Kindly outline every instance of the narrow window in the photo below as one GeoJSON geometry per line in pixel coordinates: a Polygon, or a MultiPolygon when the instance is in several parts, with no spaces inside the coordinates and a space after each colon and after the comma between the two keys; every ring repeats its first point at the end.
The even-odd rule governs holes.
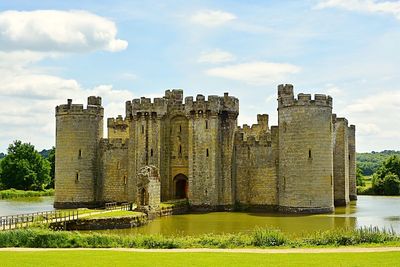
{"type": "Polygon", "coordinates": [[[144,126],[142,124],[141,129],[143,135],[144,133],[144,126]]]}
{"type": "Polygon", "coordinates": [[[209,157],[209,149],[206,149],[206,157],[209,157]]]}
{"type": "Polygon", "coordinates": [[[350,162],[351,158],[350,153],[348,157],[348,158],[350,162]]]}
{"type": "Polygon", "coordinates": [[[309,149],[309,157],[311,160],[312,156],[311,149],[309,149]]]}
{"type": "Polygon", "coordinates": [[[205,121],[206,124],[205,125],[206,129],[208,129],[208,120],[205,121]]]}
{"type": "Polygon", "coordinates": [[[182,126],[180,124],[179,129],[180,134],[182,131],[182,126]]]}
{"type": "Polygon", "coordinates": [[[124,176],[124,185],[128,184],[127,183],[127,178],[128,177],[124,176]]]}
{"type": "Polygon", "coordinates": [[[250,160],[251,151],[249,146],[248,148],[248,152],[247,150],[248,154],[249,155],[247,155],[250,160]]]}
{"type": "Polygon", "coordinates": [[[180,144],[179,149],[179,154],[182,154],[182,146],[180,144]]]}
{"type": "Polygon", "coordinates": [[[82,157],[82,153],[81,149],[79,149],[78,154],[78,158],[81,158],[82,157]]]}
{"type": "Polygon", "coordinates": [[[79,180],[79,172],[76,172],[76,182],[80,181],[79,180]]]}
{"type": "Polygon", "coordinates": [[[150,152],[150,156],[153,157],[153,149],[151,149],[150,152]]]}

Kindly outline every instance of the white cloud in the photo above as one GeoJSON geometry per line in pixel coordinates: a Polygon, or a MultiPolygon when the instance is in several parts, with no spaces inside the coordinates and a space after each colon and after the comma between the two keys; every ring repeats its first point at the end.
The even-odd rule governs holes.
{"type": "Polygon", "coordinates": [[[199,11],[193,15],[192,15],[190,19],[192,23],[197,24],[208,27],[213,27],[220,26],[236,19],[237,18],[234,14],[222,11],[216,10],[202,10],[204,11],[199,11]]]}
{"type": "Polygon", "coordinates": [[[365,0],[326,0],[317,4],[316,8],[319,9],[336,7],[352,11],[366,12],[371,13],[379,13],[392,15],[396,17],[396,18],[400,20],[400,1],[387,1],[365,0]]]}
{"type": "Polygon", "coordinates": [[[259,62],[251,62],[249,63],[238,64],[215,68],[210,69],[206,71],[207,75],[218,77],[245,82],[249,84],[258,85],[267,84],[273,82],[275,83],[283,78],[287,75],[296,73],[300,71],[300,67],[291,64],[281,63],[259,62]]]}
{"type": "Polygon", "coordinates": [[[357,146],[362,149],[375,147],[374,150],[393,149],[393,146],[398,144],[400,137],[400,90],[394,90],[392,91],[385,91],[364,97],[357,100],[343,109],[341,113],[343,112],[349,120],[349,124],[356,124],[356,132],[357,146]]]}
{"type": "Polygon", "coordinates": [[[199,63],[213,63],[213,64],[226,62],[230,62],[235,60],[235,56],[232,54],[228,52],[220,50],[216,49],[218,50],[216,50],[209,52],[202,52],[198,60],[199,63]]]}
{"type": "Polygon", "coordinates": [[[324,89],[325,93],[333,97],[343,96],[345,94],[342,89],[338,87],[333,84],[326,84],[326,88],[324,89]]]}
{"type": "Polygon", "coordinates": [[[0,110],[0,124],[4,126],[7,131],[1,131],[0,135],[0,139],[2,146],[2,150],[15,139],[19,139],[25,142],[31,142],[39,148],[49,148],[54,141],[55,120],[54,115],[55,106],[61,104],[66,103],[66,98],[72,98],[74,103],[80,103],[86,105],[87,97],[91,95],[101,96],[103,99],[103,105],[105,109],[105,120],[109,117],[114,117],[120,114],[125,114],[125,106],[124,102],[133,98],[133,94],[129,91],[125,90],[118,90],[109,85],[102,85],[91,88],[83,88],[76,80],[63,78],[46,74],[18,73],[20,74],[5,77],[0,73],[4,78],[0,87],[0,96],[2,100],[2,107],[0,110]]]}
{"type": "Polygon", "coordinates": [[[0,50],[5,51],[20,51],[49,52],[88,52],[98,50],[105,50],[113,52],[126,49],[128,44],[126,40],[116,39],[117,31],[115,23],[110,20],[85,11],[35,10],[37,11],[6,11],[0,13],[0,50]]]}

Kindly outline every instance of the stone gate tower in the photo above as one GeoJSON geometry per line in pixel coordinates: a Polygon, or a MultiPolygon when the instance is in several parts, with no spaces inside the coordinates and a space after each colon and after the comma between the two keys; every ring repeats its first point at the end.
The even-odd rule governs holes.
{"type": "Polygon", "coordinates": [[[294,96],[293,91],[293,86],[288,84],[278,86],[278,113],[279,135],[279,209],[286,211],[290,211],[301,212],[306,209],[309,212],[328,212],[333,210],[333,162],[332,127],[332,97],[319,94],[316,94],[312,101],[310,94],[299,94],[297,100],[294,96]]]}
{"type": "Polygon", "coordinates": [[[80,206],[87,207],[96,205],[96,200],[98,175],[98,145],[100,140],[103,136],[103,115],[104,111],[102,106],[101,106],[101,97],[89,96],[86,110],[82,104],[73,104],[70,98],[67,104],[56,106],[56,163],[55,198],[54,207],[58,208],[80,206]]]}

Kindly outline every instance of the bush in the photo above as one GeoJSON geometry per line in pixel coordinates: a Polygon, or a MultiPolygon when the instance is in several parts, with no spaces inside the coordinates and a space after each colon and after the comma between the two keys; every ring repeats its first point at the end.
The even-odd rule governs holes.
{"type": "Polygon", "coordinates": [[[252,245],[259,247],[281,246],[289,243],[287,238],[283,233],[278,230],[260,228],[256,228],[254,232],[252,234],[252,245]]]}
{"type": "Polygon", "coordinates": [[[385,161],[384,161],[382,165],[374,175],[372,182],[372,187],[375,193],[379,195],[400,195],[400,158],[396,156],[392,156],[385,161]]]}

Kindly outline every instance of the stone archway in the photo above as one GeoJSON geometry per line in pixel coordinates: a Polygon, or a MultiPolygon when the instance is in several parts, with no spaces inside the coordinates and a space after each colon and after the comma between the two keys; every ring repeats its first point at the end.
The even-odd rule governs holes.
{"type": "Polygon", "coordinates": [[[145,188],[142,188],[140,191],[140,205],[143,206],[147,206],[148,204],[148,194],[145,188]]]}
{"type": "Polygon", "coordinates": [[[174,186],[175,198],[178,199],[183,199],[188,197],[188,186],[189,186],[188,182],[188,178],[183,174],[179,174],[174,177],[174,186]]]}

